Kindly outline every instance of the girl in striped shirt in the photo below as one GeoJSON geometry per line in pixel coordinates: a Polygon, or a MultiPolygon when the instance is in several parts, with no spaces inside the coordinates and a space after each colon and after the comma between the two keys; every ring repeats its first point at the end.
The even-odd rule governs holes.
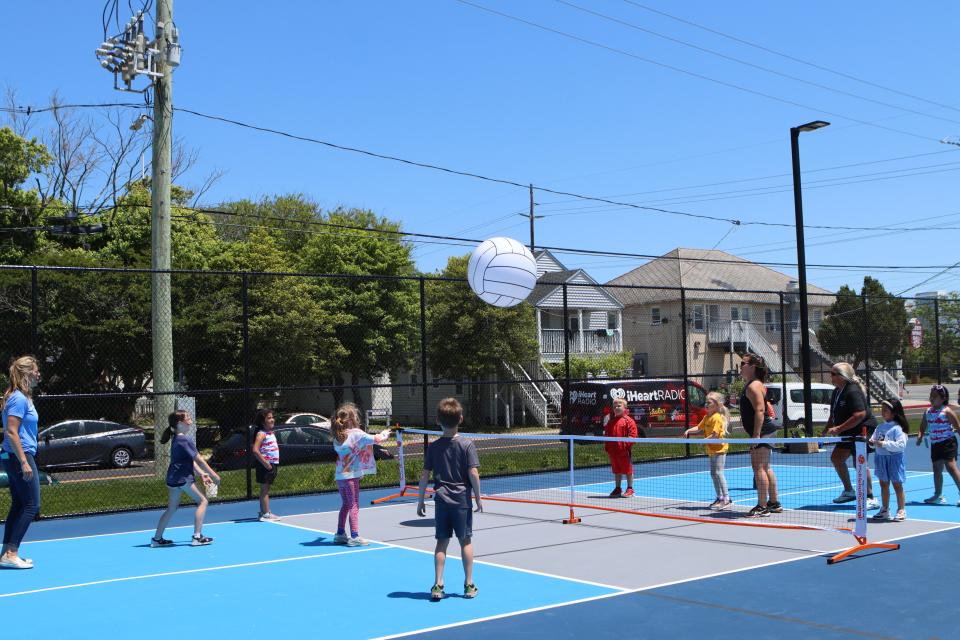
{"type": "Polygon", "coordinates": [[[279,447],[274,433],[275,419],[271,410],[267,409],[259,409],[254,420],[257,431],[253,447],[253,451],[258,463],[256,467],[256,480],[260,485],[259,500],[260,510],[259,521],[269,521],[281,519],[270,511],[269,493],[271,485],[276,479],[280,463],[279,447]]]}
{"type": "Polygon", "coordinates": [[[934,495],[923,501],[928,504],[945,504],[946,500],[942,495],[944,467],[949,472],[960,492],[960,470],[957,465],[958,447],[954,432],[960,431],[960,423],[955,413],[949,406],[949,393],[944,385],[937,384],[931,388],[930,397],[931,406],[923,415],[917,440],[918,447],[925,436],[929,438],[934,481],[934,495]]]}

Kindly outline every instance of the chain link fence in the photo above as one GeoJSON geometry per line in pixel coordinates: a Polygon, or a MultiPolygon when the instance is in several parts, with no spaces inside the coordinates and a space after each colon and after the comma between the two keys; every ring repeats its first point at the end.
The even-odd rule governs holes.
{"type": "MultiPolygon", "coordinates": [[[[615,392],[643,399],[635,416],[647,435],[677,435],[699,421],[706,392],[720,391],[734,407],[742,386],[738,371],[742,353],[763,356],[771,372],[767,387],[786,434],[804,429],[799,294],[791,285],[779,291],[748,288],[717,275],[714,287],[674,287],[614,282],[603,286],[569,271],[543,274],[526,303],[505,310],[492,307],[473,295],[465,281],[432,277],[175,271],[171,273],[174,389],[155,389],[152,376],[150,270],[2,266],[0,270],[0,348],[7,359],[28,353],[38,356],[43,377],[35,402],[39,414],[43,517],[159,507],[165,504],[166,445],[160,442],[166,416],[157,414],[158,398],[172,398],[195,417],[197,445],[224,477],[217,500],[252,499],[256,494],[251,421],[258,407],[273,409],[283,466],[271,493],[276,496],[336,490],[329,419],[338,403],[355,402],[371,431],[394,425],[433,428],[439,399],[456,396],[466,408],[466,429],[585,433],[603,430],[603,398],[615,392]]],[[[815,291],[808,296],[810,357],[814,407],[829,399],[829,369],[842,360],[858,369],[873,401],[910,394],[910,386],[952,381],[960,362],[960,303],[954,297],[908,299],[815,291]]],[[[377,448],[378,474],[364,478],[364,486],[395,486],[399,480],[395,444],[388,442],[377,448]]],[[[533,455],[539,470],[565,467],[567,461],[533,455]]],[[[0,490],[0,515],[8,509],[9,493],[0,490]]]]}

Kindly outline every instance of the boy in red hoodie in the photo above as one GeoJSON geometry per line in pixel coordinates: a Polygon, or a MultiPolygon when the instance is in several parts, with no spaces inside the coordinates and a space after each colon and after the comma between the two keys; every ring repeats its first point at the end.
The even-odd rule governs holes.
{"type": "MultiPolygon", "coordinates": [[[[609,497],[630,497],[634,495],[634,491],[632,487],[633,471],[631,455],[632,449],[632,443],[618,442],[606,442],[605,447],[611,462],[612,471],[615,477],[616,486],[609,497]],[[622,493],[621,484],[623,474],[627,477],[627,490],[622,493]]],[[[614,399],[613,404],[613,414],[604,429],[604,437],[621,437],[638,438],[638,432],[636,422],[626,413],[627,405],[625,399],[614,399]]]]}

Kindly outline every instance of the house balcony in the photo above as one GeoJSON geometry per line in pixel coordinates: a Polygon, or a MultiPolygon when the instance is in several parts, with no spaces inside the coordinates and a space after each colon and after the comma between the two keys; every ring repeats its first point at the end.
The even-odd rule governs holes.
{"type": "MultiPolygon", "coordinates": [[[[569,354],[574,355],[601,355],[622,352],[622,342],[621,331],[617,329],[610,330],[603,329],[595,330],[569,331],[569,354]]],[[[547,361],[557,361],[562,359],[564,355],[564,337],[565,331],[561,329],[541,329],[540,336],[540,354],[547,361]]]]}

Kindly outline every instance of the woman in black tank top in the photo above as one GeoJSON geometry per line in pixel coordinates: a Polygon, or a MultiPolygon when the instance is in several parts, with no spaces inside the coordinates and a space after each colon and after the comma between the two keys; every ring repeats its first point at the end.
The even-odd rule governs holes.
{"type": "MultiPolygon", "coordinates": [[[[745,354],[741,362],[741,375],[746,383],[744,390],[739,400],[742,424],[749,438],[759,438],[773,433],[776,429],[767,416],[764,384],[768,371],[766,364],[762,358],[753,354],[745,354]]],[[[774,513],[782,513],[782,506],[778,500],[776,476],[770,465],[771,445],[757,443],[750,447],[751,460],[758,497],[758,503],[748,512],[747,517],[766,517],[774,513]]]]}

